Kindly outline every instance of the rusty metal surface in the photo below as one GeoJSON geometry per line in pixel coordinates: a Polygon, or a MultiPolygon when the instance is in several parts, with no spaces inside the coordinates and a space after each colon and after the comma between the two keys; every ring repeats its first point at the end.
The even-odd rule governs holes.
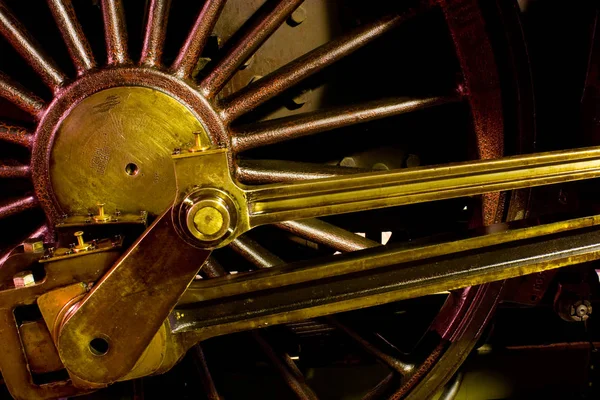
{"type": "Polygon", "coordinates": [[[238,238],[231,243],[231,248],[237,253],[241,255],[255,265],[259,269],[275,267],[276,266],[285,264],[285,262],[267,250],[258,243],[250,238],[246,235],[238,238]]]}
{"type": "Polygon", "coordinates": [[[359,28],[304,55],[224,99],[220,105],[223,118],[227,121],[231,121],[255,108],[270,99],[295,85],[319,71],[347,56],[398,26],[407,19],[415,15],[416,11],[412,11],[403,15],[386,17],[376,22],[359,28]]]}
{"type": "Polygon", "coordinates": [[[36,208],[39,206],[39,202],[35,196],[30,195],[24,197],[7,201],[0,203],[0,219],[23,212],[24,211],[36,208]]]}
{"type": "Polygon", "coordinates": [[[223,88],[235,72],[274,32],[304,0],[269,0],[250,19],[225,46],[223,55],[206,77],[200,83],[199,89],[206,98],[214,98],[223,88]]]}
{"type": "Polygon", "coordinates": [[[140,64],[150,67],[161,65],[163,50],[167,27],[169,13],[171,5],[171,0],[151,0],[149,6],[144,39],[140,60],[140,64]]]}
{"type": "Polygon", "coordinates": [[[124,12],[122,0],[101,0],[101,4],[104,22],[106,47],[107,53],[107,61],[109,65],[114,65],[125,64],[129,62],[128,45],[128,37],[124,12]]]}
{"type": "Polygon", "coordinates": [[[33,136],[32,132],[25,128],[4,123],[0,122],[0,140],[3,141],[20,145],[27,148],[31,148],[33,141],[33,136]]]}
{"type": "Polygon", "coordinates": [[[277,143],[348,126],[406,113],[413,112],[431,107],[450,103],[460,99],[449,97],[444,98],[409,99],[403,98],[374,101],[370,103],[345,107],[339,109],[319,111],[278,119],[273,119],[246,127],[242,126],[233,128],[231,142],[233,151],[242,152],[254,148],[277,143]]]}
{"type": "Polygon", "coordinates": [[[57,24],[68,49],[69,53],[78,73],[81,74],[88,70],[96,67],[96,63],[89,43],[84,34],[81,26],[78,21],[73,7],[72,0],[49,0],[48,4],[57,24]]]}
{"type": "Polygon", "coordinates": [[[192,76],[202,52],[209,38],[227,0],[207,0],[200,12],[193,26],[176,59],[173,64],[172,69],[177,76],[188,78],[192,76]]]}
{"type": "Polygon", "coordinates": [[[11,44],[15,49],[28,63],[49,87],[56,92],[67,80],[66,75],[58,69],[53,60],[48,57],[41,49],[38,43],[29,35],[21,24],[6,6],[4,2],[0,2],[0,32],[11,44]]]}
{"type": "Polygon", "coordinates": [[[338,251],[345,252],[357,251],[362,249],[380,246],[381,244],[338,227],[318,219],[304,219],[306,220],[288,221],[276,224],[280,228],[306,239],[332,248],[338,251]]]}
{"type": "Polygon", "coordinates": [[[8,77],[4,73],[0,72],[0,96],[8,100],[21,109],[35,117],[38,118],[45,107],[44,101],[8,77]]]}
{"type": "Polygon", "coordinates": [[[31,168],[27,165],[20,165],[16,166],[10,165],[4,165],[0,164],[0,178],[7,179],[16,179],[14,178],[22,179],[26,179],[30,178],[31,174],[31,168]]]}

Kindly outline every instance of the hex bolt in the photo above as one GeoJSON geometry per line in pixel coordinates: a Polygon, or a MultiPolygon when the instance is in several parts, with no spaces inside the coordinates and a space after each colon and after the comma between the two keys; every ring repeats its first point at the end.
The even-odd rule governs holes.
{"type": "Polygon", "coordinates": [[[300,6],[291,14],[287,21],[288,25],[295,27],[299,25],[305,21],[307,17],[307,13],[305,8],[302,6],[300,6]]]}
{"type": "Polygon", "coordinates": [[[44,251],[44,245],[43,240],[39,239],[28,239],[23,242],[23,246],[24,252],[29,253],[43,253],[44,251]]]}
{"type": "Polygon", "coordinates": [[[35,280],[32,272],[30,271],[23,271],[14,275],[13,280],[13,281],[15,288],[21,288],[29,286],[35,284],[35,280]]]}
{"type": "Polygon", "coordinates": [[[587,300],[579,301],[570,306],[570,312],[571,318],[575,321],[586,321],[592,313],[592,307],[591,303],[587,300]]]}

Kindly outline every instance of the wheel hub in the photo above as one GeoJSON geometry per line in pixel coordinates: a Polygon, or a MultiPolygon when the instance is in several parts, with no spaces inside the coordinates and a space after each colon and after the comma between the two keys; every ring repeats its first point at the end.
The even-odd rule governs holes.
{"type": "Polygon", "coordinates": [[[156,90],[139,87],[120,87],[104,90],[92,95],[81,102],[70,112],[60,126],[52,149],[50,173],[52,186],[60,206],[67,214],[85,214],[97,201],[105,202],[108,209],[116,208],[125,212],[137,212],[144,210],[158,215],[172,204],[176,190],[175,176],[171,156],[173,149],[193,141],[193,132],[202,130],[202,126],[192,112],[175,99],[156,90]]]}

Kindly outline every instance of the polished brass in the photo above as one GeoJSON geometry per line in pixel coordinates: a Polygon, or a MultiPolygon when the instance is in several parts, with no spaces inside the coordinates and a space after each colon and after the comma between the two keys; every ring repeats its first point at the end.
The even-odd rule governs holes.
{"type": "Polygon", "coordinates": [[[143,210],[154,215],[159,215],[172,205],[176,195],[175,178],[171,154],[174,148],[193,144],[195,140],[192,132],[196,132],[203,143],[211,143],[196,115],[174,98],[156,90],[140,87],[119,87],[101,91],[84,99],[71,110],[59,127],[51,155],[50,168],[51,183],[58,202],[64,213],[70,215],[88,215],[89,207],[99,202],[105,203],[108,210],[120,209],[123,213],[136,214],[143,210]],[[136,174],[128,173],[127,167],[136,174]]]}
{"type": "Polygon", "coordinates": [[[104,225],[112,225],[133,224],[147,226],[148,220],[148,216],[147,212],[143,211],[138,213],[119,213],[105,222],[97,221],[93,217],[89,217],[84,215],[75,215],[67,216],[55,225],[58,229],[77,227],[88,225],[94,226],[99,224],[104,225]]]}
{"type": "Polygon", "coordinates": [[[171,209],[163,213],[95,285],[75,307],[62,318],[57,339],[59,355],[72,377],[95,384],[108,384],[121,379],[131,372],[148,347],[182,294],[211,252],[184,244],[174,226],[171,209]],[[97,340],[104,341],[105,351],[95,353],[89,350],[97,340]],[[122,322],[115,324],[114,318],[117,314],[122,322]]]}
{"type": "Polygon", "coordinates": [[[77,253],[78,252],[86,251],[92,249],[94,244],[90,243],[86,243],[83,238],[84,232],[82,231],[78,231],[74,233],[74,235],[77,240],[77,244],[73,246],[73,251],[77,253]]]}
{"type": "Polygon", "coordinates": [[[187,150],[190,152],[197,152],[206,150],[210,148],[210,144],[203,144],[203,140],[207,135],[206,133],[203,129],[202,131],[198,131],[194,132],[194,145],[187,150]]]}
{"type": "Polygon", "coordinates": [[[495,192],[600,177],[600,147],[559,151],[495,159],[407,169],[398,171],[388,171],[365,173],[299,182],[275,184],[250,187],[237,183],[227,171],[231,171],[226,148],[174,156],[179,189],[186,190],[193,185],[225,192],[235,202],[238,212],[237,223],[234,232],[214,247],[220,247],[252,228],[259,225],[344,213],[495,192]]]}
{"type": "Polygon", "coordinates": [[[98,208],[98,214],[93,217],[94,221],[99,222],[106,222],[111,220],[110,216],[105,214],[105,212],[104,208],[105,204],[103,203],[99,203],[97,204],[98,208]]]}

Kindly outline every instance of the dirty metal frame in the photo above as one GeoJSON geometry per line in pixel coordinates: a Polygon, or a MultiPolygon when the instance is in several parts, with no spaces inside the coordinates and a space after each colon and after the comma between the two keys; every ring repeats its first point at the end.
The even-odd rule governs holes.
{"type": "MultiPolygon", "coordinates": [[[[394,206],[600,177],[600,148],[593,148],[553,152],[406,170],[368,173],[317,180],[307,183],[274,184],[252,188],[238,184],[230,175],[228,150],[223,148],[174,155],[179,194],[175,205],[158,219],[60,324],[57,344],[61,358],[73,377],[98,384],[113,383],[131,370],[196,274],[200,263],[207,259],[211,249],[218,247],[260,224],[394,206]],[[205,220],[194,217],[207,207],[222,215],[217,236],[207,238],[193,234],[190,223],[203,232],[205,220]],[[102,337],[113,350],[99,356],[89,351],[91,342],[102,337]],[[140,313],[151,297],[154,305],[152,312],[140,313]],[[114,314],[128,321],[128,326],[113,323],[114,314]],[[178,247],[179,252],[163,252],[164,245],[178,247]]],[[[595,232],[599,219],[594,217],[557,223],[409,250],[382,247],[322,261],[310,262],[246,276],[209,282],[187,293],[184,302],[201,303],[199,311],[187,315],[204,318],[175,325],[175,332],[198,328],[202,339],[206,333],[206,324],[213,325],[213,335],[258,326],[259,316],[262,323],[278,323],[353,309],[495,281],[597,259],[600,255],[595,232]],[[300,285],[317,281],[329,285],[336,295],[317,299],[311,297],[312,289],[300,285]],[[256,295],[256,311],[247,297],[256,295]],[[366,272],[379,279],[364,280],[366,272]],[[291,295],[293,306],[287,305],[286,296],[291,295]],[[551,236],[560,232],[566,233],[564,238],[551,236]],[[281,304],[273,307],[274,295],[281,304]],[[203,303],[210,309],[208,318],[203,303]],[[498,246],[505,243],[511,251],[498,246]]]]}

